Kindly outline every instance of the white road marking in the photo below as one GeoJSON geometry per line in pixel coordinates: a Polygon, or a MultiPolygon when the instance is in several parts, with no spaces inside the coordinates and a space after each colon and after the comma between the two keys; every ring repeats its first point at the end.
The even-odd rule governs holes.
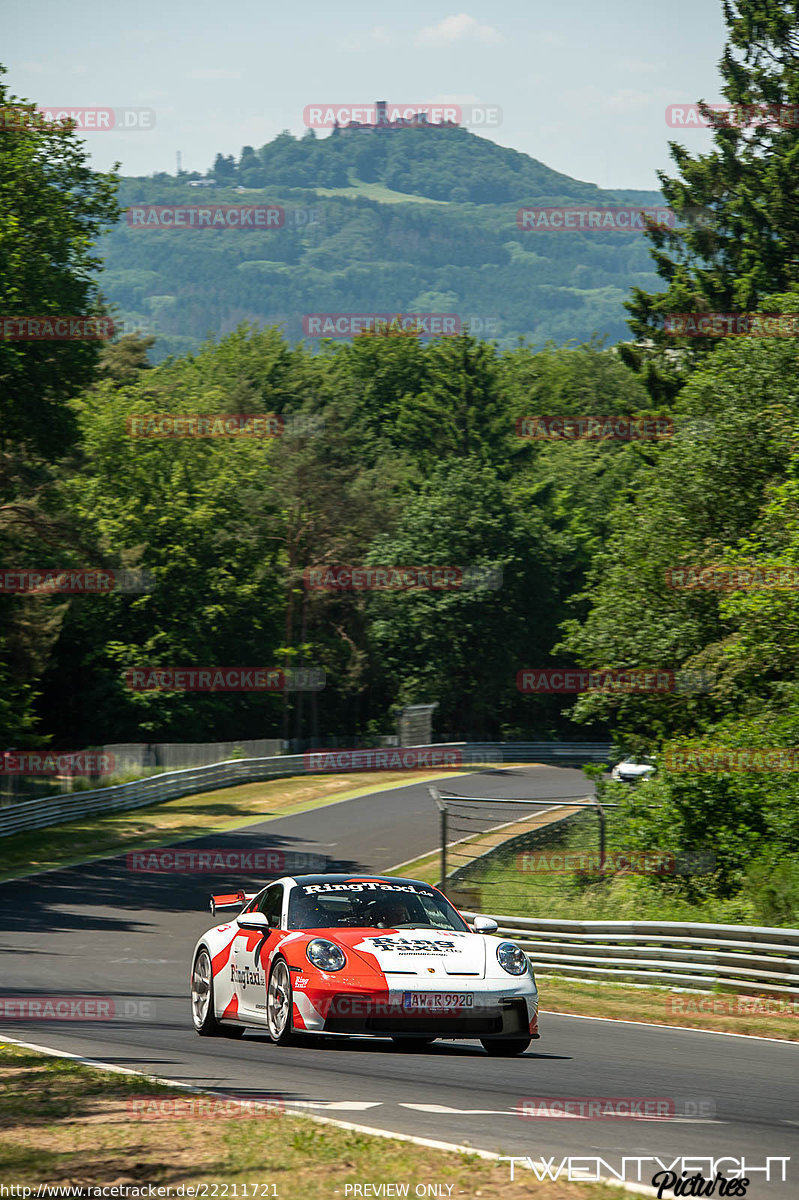
{"type": "Polygon", "coordinates": [[[107,960],[112,963],[133,964],[171,964],[178,963],[182,960],[155,959],[147,958],[120,958],[107,960]]]}
{"type": "Polygon", "coordinates": [[[339,1101],[286,1101],[286,1107],[291,1106],[292,1111],[296,1108],[310,1108],[331,1111],[364,1111],[375,1107],[382,1106],[383,1102],[339,1101]]]}
{"type": "MultiPolygon", "coordinates": [[[[418,1111],[439,1114],[476,1115],[498,1115],[518,1117],[522,1115],[515,1109],[496,1110],[476,1109],[463,1109],[449,1106],[433,1104],[407,1103],[399,1102],[398,1107],[406,1108],[418,1111]]],[[[719,1120],[690,1117],[673,1117],[669,1116],[653,1117],[632,1115],[617,1118],[623,1120],[654,1121],[670,1123],[709,1124],[726,1124],[727,1122],[719,1120]]],[[[594,1118],[584,1116],[579,1113],[551,1113],[548,1117],[539,1119],[561,1119],[590,1120],[594,1118]]],[[[523,1119],[537,1119],[527,1117],[523,1119]]]]}
{"type": "Polygon", "coordinates": [[[398,1107],[424,1112],[439,1114],[478,1115],[490,1115],[517,1116],[516,1112],[510,1109],[498,1110],[474,1109],[463,1109],[449,1106],[433,1104],[405,1103],[399,1102],[398,1107]]]}

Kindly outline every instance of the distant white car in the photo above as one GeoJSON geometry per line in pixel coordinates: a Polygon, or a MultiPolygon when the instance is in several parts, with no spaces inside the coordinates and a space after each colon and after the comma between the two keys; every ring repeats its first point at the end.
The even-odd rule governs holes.
{"type": "Polygon", "coordinates": [[[650,758],[642,757],[630,757],[616,764],[611,771],[611,776],[613,780],[633,783],[649,777],[655,773],[656,767],[650,758]]]}

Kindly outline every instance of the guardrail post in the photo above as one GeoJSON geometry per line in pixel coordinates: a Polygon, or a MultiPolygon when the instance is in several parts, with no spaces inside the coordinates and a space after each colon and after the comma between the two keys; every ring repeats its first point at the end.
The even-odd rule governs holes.
{"type": "Polygon", "coordinates": [[[428,791],[439,809],[440,817],[440,889],[446,896],[447,864],[447,811],[446,804],[437,788],[431,786],[428,791]]]}
{"type": "Polygon", "coordinates": [[[593,798],[599,820],[599,846],[600,872],[604,872],[606,837],[606,815],[604,809],[595,795],[593,798]]]}

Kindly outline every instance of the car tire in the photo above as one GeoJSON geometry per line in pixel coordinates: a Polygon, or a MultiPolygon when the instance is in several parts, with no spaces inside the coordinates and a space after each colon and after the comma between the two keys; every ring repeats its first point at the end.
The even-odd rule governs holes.
{"type": "Polygon", "coordinates": [[[267,989],[266,1013],[268,1034],[273,1042],[280,1045],[290,1044],[293,1039],[293,996],[289,968],[284,958],[277,958],[271,967],[267,989]]]}
{"type": "Polygon", "coordinates": [[[424,1050],[436,1040],[434,1037],[422,1036],[412,1036],[408,1037],[398,1036],[393,1038],[395,1049],[408,1052],[420,1052],[424,1050]]]}
{"type": "Polygon", "coordinates": [[[213,974],[210,955],[207,949],[203,946],[198,951],[193,964],[191,982],[191,1009],[193,1025],[199,1036],[215,1036],[235,1038],[241,1037],[245,1031],[243,1026],[222,1025],[216,1018],[214,1008],[213,974]]]}
{"type": "Polygon", "coordinates": [[[519,1055],[525,1052],[531,1044],[531,1037],[524,1037],[520,1038],[508,1038],[480,1039],[484,1049],[491,1056],[509,1057],[519,1055]]]}

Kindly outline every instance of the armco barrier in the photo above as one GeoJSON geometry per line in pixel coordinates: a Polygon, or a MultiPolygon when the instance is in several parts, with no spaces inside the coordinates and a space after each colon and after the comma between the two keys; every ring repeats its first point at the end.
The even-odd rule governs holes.
{"type": "MultiPolygon", "coordinates": [[[[515,939],[526,952],[536,973],[564,975],[584,981],[601,979],[702,990],[714,989],[763,992],[799,996],[799,929],[671,922],[574,921],[550,919],[529,919],[485,913],[499,923],[499,935],[515,939]]],[[[463,912],[467,921],[479,914],[463,912]]]]}
{"type": "MultiPolygon", "coordinates": [[[[145,779],[93,790],[22,802],[0,808],[0,837],[24,831],[51,826],[97,813],[132,809],[191,794],[247,783],[308,773],[302,755],[286,755],[266,758],[241,759],[165,773],[145,779]]],[[[610,744],[584,743],[472,743],[458,742],[435,744],[435,750],[455,749],[461,751],[465,765],[487,765],[492,763],[536,761],[593,761],[609,755],[610,744]],[[545,756],[544,747],[549,749],[551,757],[545,756]]],[[[324,773],[315,767],[310,774],[324,773]]]]}
{"type": "Polygon", "coordinates": [[[503,763],[519,763],[536,762],[559,765],[608,762],[613,750],[612,744],[604,742],[576,742],[570,743],[548,742],[468,742],[468,750],[477,756],[482,752],[499,752],[503,763]]]}

